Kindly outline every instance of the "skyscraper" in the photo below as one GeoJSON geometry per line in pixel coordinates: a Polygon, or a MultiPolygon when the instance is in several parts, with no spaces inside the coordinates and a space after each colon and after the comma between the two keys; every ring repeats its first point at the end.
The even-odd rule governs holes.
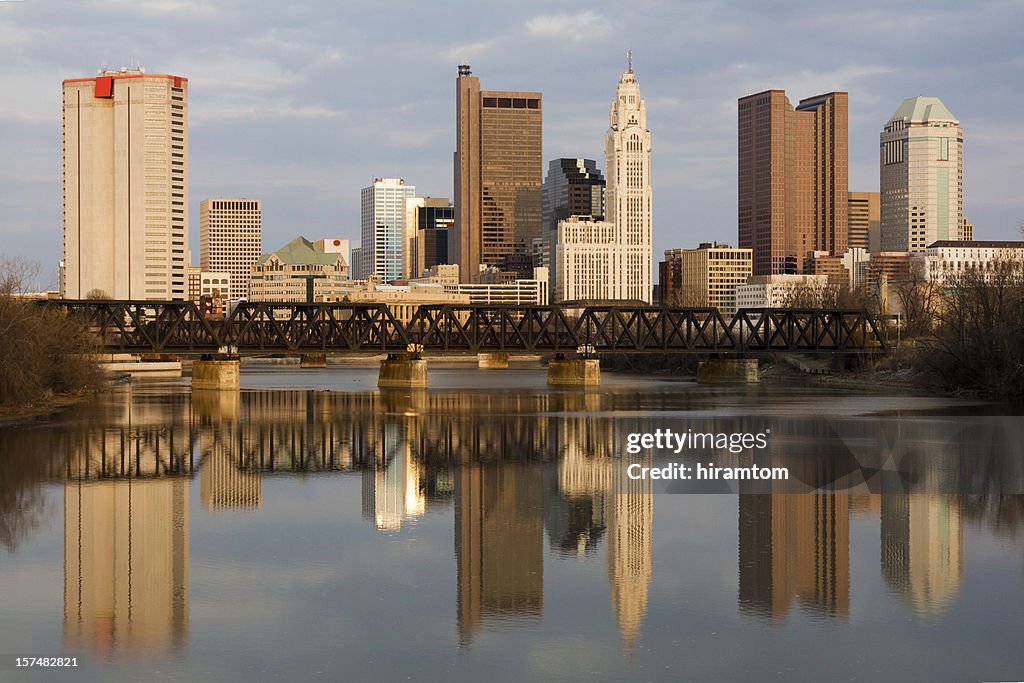
{"type": "Polygon", "coordinates": [[[454,208],[446,198],[413,197],[406,200],[405,230],[405,277],[410,278],[422,277],[425,271],[434,266],[449,263],[449,238],[454,219],[454,208]]]}
{"type": "Polygon", "coordinates": [[[880,250],[880,194],[876,192],[848,192],[848,236],[847,243],[849,248],[861,248],[869,251],[876,252],[880,250]]]}
{"type": "Polygon", "coordinates": [[[574,215],[581,216],[590,216],[599,221],[604,219],[605,180],[594,160],[579,158],[560,158],[549,161],[549,169],[543,185],[543,222],[545,232],[549,234],[556,230],[558,221],[565,220],[574,215]]]}
{"type": "Polygon", "coordinates": [[[407,185],[402,178],[376,178],[371,186],[361,189],[361,253],[363,278],[373,274],[388,282],[404,277],[405,255],[405,244],[404,225],[407,199],[415,196],[415,186],[407,185]]]}
{"type": "Polygon", "coordinates": [[[541,237],[542,209],[542,93],[536,92],[480,91],[479,79],[471,75],[470,65],[459,65],[457,82],[457,147],[454,158],[455,224],[450,246],[451,262],[460,264],[461,282],[476,282],[481,265],[505,267],[507,260],[518,252],[529,253],[534,238],[541,237]]]}
{"type": "Polygon", "coordinates": [[[229,299],[235,301],[248,296],[248,286],[252,267],[259,259],[262,253],[261,201],[256,199],[234,198],[203,199],[200,203],[200,266],[203,271],[230,272],[231,276],[229,299]]]}
{"type": "Polygon", "coordinates": [[[97,77],[63,81],[63,209],[64,297],[78,299],[90,295],[126,299],[187,299],[188,197],[188,86],[186,78],[123,68],[119,71],[101,71],[97,77]]]}
{"type": "Polygon", "coordinates": [[[806,256],[812,251],[826,251],[835,255],[843,254],[847,245],[848,139],[848,93],[834,92],[802,100],[794,110],[783,90],[770,90],[738,99],[738,225],[739,247],[753,249],[753,275],[804,273],[806,256]]]}
{"type": "Polygon", "coordinates": [[[920,96],[904,100],[885,126],[880,136],[881,251],[923,252],[934,241],[962,239],[963,207],[963,131],[958,121],[938,98],[920,96]]]}
{"type": "Polygon", "coordinates": [[[608,222],[619,225],[626,241],[627,251],[625,266],[630,282],[625,298],[651,303],[653,294],[652,201],[650,174],[651,139],[646,120],[646,107],[632,68],[632,60],[630,55],[628,70],[621,75],[616,91],[616,96],[610,107],[610,125],[606,135],[606,169],[607,175],[605,216],[608,222]]]}
{"type": "Polygon", "coordinates": [[[590,216],[573,215],[568,219],[559,221],[553,242],[550,248],[551,290],[555,303],[574,302],[591,304],[628,300],[635,284],[632,277],[634,272],[626,267],[635,251],[631,249],[621,224],[593,220],[590,216]]]}

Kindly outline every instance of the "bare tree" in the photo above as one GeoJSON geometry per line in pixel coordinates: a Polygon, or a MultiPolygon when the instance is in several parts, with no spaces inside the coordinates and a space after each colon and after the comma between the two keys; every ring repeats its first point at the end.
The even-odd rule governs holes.
{"type": "Polygon", "coordinates": [[[935,307],[933,332],[922,341],[919,362],[922,367],[931,371],[946,385],[957,388],[975,390],[988,395],[1007,397],[1024,395],[1024,337],[1020,324],[1024,317],[1024,264],[1018,261],[1001,260],[992,262],[984,267],[967,269],[945,279],[935,307]]]}
{"type": "Polygon", "coordinates": [[[33,283],[39,271],[38,264],[18,257],[0,257],[0,296],[8,296],[26,293],[29,283],[33,283]]]}
{"type": "Polygon", "coordinates": [[[918,337],[928,332],[932,326],[942,287],[937,280],[928,277],[924,261],[912,260],[907,276],[894,281],[890,287],[899,302],[905,321],[905,334],[910,337],[918,337]]]}
{"type": "Polygon", "coordinates": [[[95,350],[95,341],[82,321],[69,317],[56,308],[48,308],[17,295],[24,292],[26,279],[34,272],[33,265],[19,259],[6,259],[0,263],[0,357],[0,405],[19,407],[39,402],[54,394],[79,392],[98,386],[100,379],[98,370],[91,357],[95,350]]]}

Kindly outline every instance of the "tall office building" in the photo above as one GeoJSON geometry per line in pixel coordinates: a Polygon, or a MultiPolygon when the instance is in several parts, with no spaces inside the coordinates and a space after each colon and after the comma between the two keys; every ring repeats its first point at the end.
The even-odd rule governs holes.
{"type": "Polygon", "coordinates": [[[738,225],[739,247],[753,249],[753,275],[804,273],[808,252],[826,251],[834,255],[842,254],[847,248],[848,138],[848,93],[834,92],[802,100],[795,109],[782,90],[770,90],[738,99],[738,225]]]}
{"type": "Polygon", "coordinates": [[[625,301],[637,293],[633,279],[634,271],[630,266],[630,259],[636,252],[631,248],[623,225],[594,220],[589,216],[575,216],[559,221],[551,253],[551,290],[555,302],[603,303],[611,301],[625,301]]]}
{"type": "MultiPolygon", "coordinates": [[[[558,223],[572,216],[589,216],[598,221],[604,221],[604,201],[605,181],[594,160],[578,158],[561,158],[550,161],[547,175],[543,185],[543,237],[535,243],[534,261],[541,266],[551,266],[552,251],[557,240],[558,223]]],[[[555,269],[551,268],[551,275],[555,277],[555,269]]],[[[556,284],[552,280],[552,292],[556,284]]]]}
{"type": "Polygon", "coordinates": [[[227,272],[231,274],[228,300],[235,301],[248,296],[248,285],[252,267],[259,259],[262,253],[261,201],[256,199],[238,198],[211,198],[200,201],[200,266],[203,271],[227,272]]]}
{"type": "Polygon", "coordinates": [[[362,276],[366,277],[372,274],[387,282],[402,278],[404,274],[405,242],[404,225],[407,199],[415,196],[415,186],[407,185],[402,178],[375,178],[372,185],[361,190],[361,240],[362,276]]]}
{"type": "Polygon", "coordinates": [[[545,233],[556,232],[558,222],[567,219],[571,216],[590,216],[599,221],[604,219],[605,180],[594,160],[579,158],[561,158],[549,161],[549,168],[543,184],[543,222],[545,233]]]}
{"type": "Polygon", "coordinates": [[[505,268],[508,260],[518,253],[529,253],[534,239],[542,237],[542,93],[535,92],[481,91],[478,77],[472,76],[469,65],[459,65],[457,82],[457,146],[454,158],[455,222],[450,248],[450,262],[460,264],[461,282],[473,282],[477,280],[481,265],[505,268]]]}
{"type": "Polygon", "coordinates": [[[847,244],[850,249],[859,248],[874,252],[880,251],[880,192],[848,192],[848,233],[847,244]]]}
{"type": "Polygon", "coordinates": [[[651,137],[647,128],[646,107],[632,68],[632,59],[630,55],[628,69],[621,76],[616,89],[616,96],[610,107],[610,124],[606,136],[606,221],[621,226],[627,249],[625,269],[629,274],[630,283],[624,298],[651,303],[653,295],[652,198],[650,172],[651,137]]]}
{"type": "Polygon", "coordinates": [[[123,68],[119,71],[101,71],[97,77],[63,81],[63,209],[64,297],[75,299],[84,298],[91,293],[119,299],[186,299],[188,294],[186,251],[188,247],[188,86],[186,78],[123,68]]]}
{"type": "Polygon", "coordinates": [[[406,200],[405,231],[405,244],[406,250],[404,271],[406,278],[420,278],[431,267],[449,263],[449,238],[454,221],[454,208],[447,198],[412,197],[406,200]]]}
{"type": "Polygon", "coordinates": [[[934,241],[962,239],[963,209],[963,131],[958,121],[938,98],[920,96],[904,100],[885,126],[880,137],[881,249],[885,251],[923,252],[934,241]]]}

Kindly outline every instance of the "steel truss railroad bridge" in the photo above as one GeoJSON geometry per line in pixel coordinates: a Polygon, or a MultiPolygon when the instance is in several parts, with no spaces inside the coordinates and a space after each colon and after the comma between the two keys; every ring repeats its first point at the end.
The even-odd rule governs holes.
{"type": "Polygon", "coordinates": [[[50,300],[41,305],[63,309],[68,315],[84,317],[106,351],[196,354],[228,349],[242,354],[277,353],[401,352],[417,346],[428,352],[574,353],[582,349],[592,353],[672,353],[739,354],[787,352],[818,352],[847,354],[884,352],[887,346],[878,320],[859,310],[744,309],[729,317],[712,308],[614,307],[565,308],[557,306],[421,305],[407,318],[398,317],[387,304],[243,302],[221,318],[209,318],[193,302],[171,301],[50,300]]]}

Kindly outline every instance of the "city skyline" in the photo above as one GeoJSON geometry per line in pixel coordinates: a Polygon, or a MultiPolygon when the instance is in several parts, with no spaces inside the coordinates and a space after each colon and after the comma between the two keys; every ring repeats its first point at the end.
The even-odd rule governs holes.
{"type": "MultiPolygon", "coordinates": [[[[1000,84],[1011,82],[1018,59],[1007,27],[1019,25],[1022,9],[994,4],[964,9],[911,6],[892,27],[883,8],[860,7],[852,14],[793,5],[771,13],[708,5],[682,19],[684,9],[652,7],[647,17],[619,21],[609,5],[564,15],[527,4],[494,12],[460,11],[429,40],[411,47],[404,21],[395,36],[375,42],[380,20],[359,9],[329,11],[315,26],[304,10],[284,21],[273,8],[259,8],[248,22],[217,41],[196,18],[229,18],[235,10],[182,3],[175,13],[162,6],[96,6],[78,22],[63,17],[70,9],[29,2],[4,6],[0,27],[16,56],[0,74],[6,90],[21,93],[0,108],[0,118],[9,132],[0,144],[0,170],[8,179],[0,198],[6,254],[41,262],[41,286],[51,284],[60,237],[59,80],[90,73],[99,66],[141,63],[151,71],[180,73],[191,82],[191,214],[197,211],[196,197],[253,195],[265,201],[267,241],[278,244],[295,231],[355,238],[358,225],[358,188],[374,175],[401,175],[430,196],[452,196],[450,167],[455,138],[450,94],[455,64],[468,60],[491,84],[546,93],[544,162],[563,156],[599,158],[607,82],[623,69],[627,47],[640,35],[655,34],[634,55],[658,143],[652,158],[653,190],[660,197],[654,225],[654,252],[713,239],[735,240],[735,100],[773,86],[798,94],[842,90],[850,92],[850,191],[878,190],[877,133],[900,101],[918,93],[941,98],[971,134],[965,165],[965,208],[981,239],[1013,239],[1024,204],[1012,187],[1022,159],[1012,117],[1021,96],[1000,84]],[[398,42],[400,57],[412,65],[386,88],[364,88],[398,42]],[[599,38],[604,47],[584,69],[548,69],[545,65],[569,58],[580,41],[599,38]],[[343,98],[348,88],[323,88],[324,76],[342,78],[369,94],[356,107],[343,98]],[[818,36],[811,30],[824,21],[842,23],[844,16],[855,29],[818,36]],[[110,32],[110,9],[134,32],[110,32]],[[55,50],[59,37],[73,30],[77,39],[55,50]],[[782,40],[757,38],[779,28],[782,40]],[[799,35],[801,52],[784,44],[799,35]],[[958,45],[952,56],[938,45],[958,45]],[[305,215],[303,226],[294,225],[294,215],[305,215]],[[331,36],[346,21],[353,27],[331,36]],[[933,41],[936,30],[949,41],[933,41]],[[511,47],[523,40],[530,50],[511,47]],[[358,110],[362,125],[351,125],[358,110]]],[[[197,230],[192,225],[192,251],[197,253],[197,230]]]]}

